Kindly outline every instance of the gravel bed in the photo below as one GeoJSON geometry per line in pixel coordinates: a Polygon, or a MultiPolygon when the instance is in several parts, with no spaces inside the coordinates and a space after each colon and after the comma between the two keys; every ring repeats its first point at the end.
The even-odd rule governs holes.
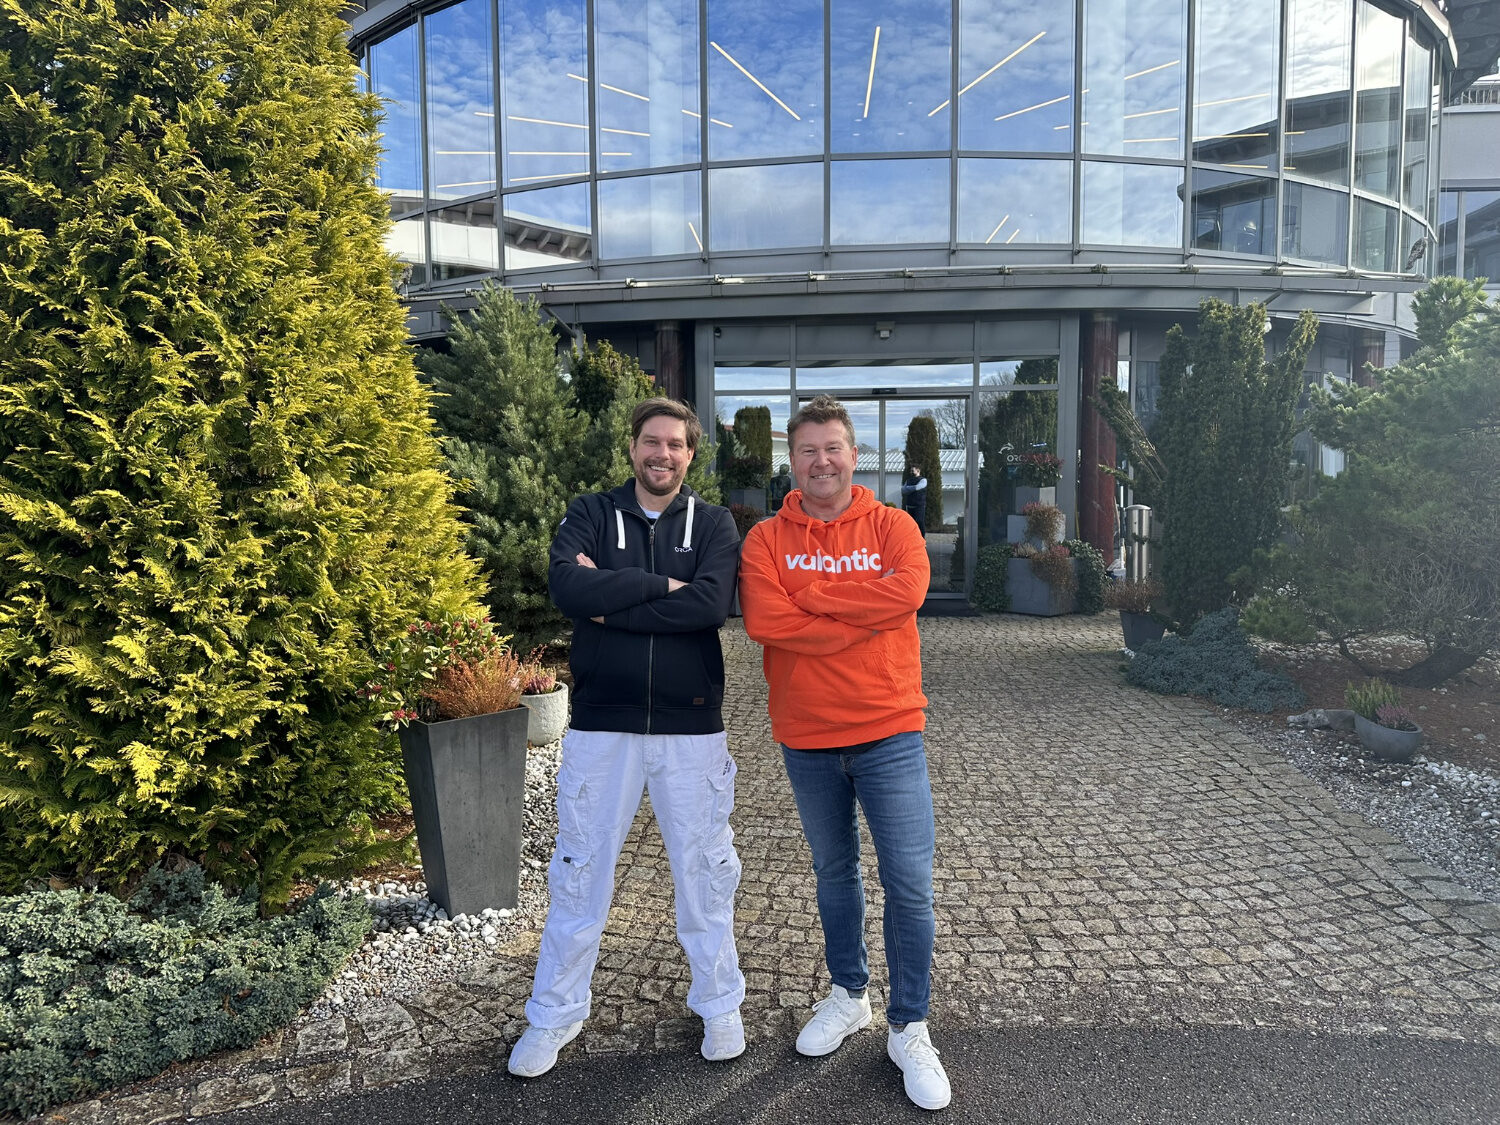
{"type": "Polygon", "coordinates": [[[294,1026],[336,1015],[353,1015],[374,1003],[411,998],[439,982],[466,975],[488,951],[504,945],[523,931],[540,927],[547,909],[546,876],[556,830],[556,776],[562,758],[560,741],[528,750],[522,855],[518,907],[510,910],[487,910],[478,915],[450,918],[426,896],[426,883],[351,881],[340,887],[343,894],[363,896],[374,917],[372,938],[353,955],[348,965],[294,1026]]]}
{"type": "Polygon", "coordinates": [[[1333,731],[1291,729],[1278,732],[1253,721],[1239,723],[1244,732],[1284,756],[1303,773],[1327,789],[1341,808],[1360,814],[1403,841],[1423,861],[1450,874],[1456,882],[1491,901],[1500,902],[1500,775],[1485,769],[1471,769],[1419,754],[1411,763],[1391,763],[1365,759],[1354,736],[1333,731]]]}

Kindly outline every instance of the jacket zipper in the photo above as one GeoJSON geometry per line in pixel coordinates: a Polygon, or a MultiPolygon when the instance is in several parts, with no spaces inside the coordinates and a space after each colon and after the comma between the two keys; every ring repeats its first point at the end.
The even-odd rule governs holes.
{"type": "MultiPolygon", "coordinates": [[[[646,734],[650,735],[653,709],[654,689],[654,633],[648,635],[648,692],[646,726],[646,734]]],[[[650,524],[648,535],[648,565],[650,573],[656,573],[655,568],[654,542],[656,531],[657,520],[652,520],[650,524]]]]}

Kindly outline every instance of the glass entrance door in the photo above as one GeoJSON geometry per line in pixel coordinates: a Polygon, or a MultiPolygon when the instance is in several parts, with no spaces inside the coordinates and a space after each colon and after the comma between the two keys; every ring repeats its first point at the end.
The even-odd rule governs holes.
{"type": "MultiPolygon", "coordinates": [[[[918,398],[899,396],[840,397],[854,424],[858,456],[853,483],[870,488],[878,501],[906,510],[922,522],[931,570],[929,593],[965,595],[969,570],[965,531],[972,489],[969,482],[966,444],[971,399],[969,395],[918,398]],[[920,469],[924,488],[902,489],[912,465],[920,469]]],[[[811,396],[802,396],[799,407],[811,396]]]]}

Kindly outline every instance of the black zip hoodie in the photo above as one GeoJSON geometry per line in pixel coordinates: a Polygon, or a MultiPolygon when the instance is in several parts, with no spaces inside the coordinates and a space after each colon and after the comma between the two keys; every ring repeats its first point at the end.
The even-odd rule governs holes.
{"type": "Polygon", "coordinates": [[[727,508],[706,504],[685,485],[655,522],[642,514],[632,480],[610,491],[581,495],[571,503],[550,547],[549,590],[556,606],[575,622],[569,661],[574,681],[570,724],[574,729],[657,734],[701,734],[722,732],[723,663],[718,632],[732,604],[738,561],[738,532],[727,508]],[[597,570],[576,563],[580,551],[594,562],[597,570]],[[669,594],[669,577],[688,584],[669,594]]]}

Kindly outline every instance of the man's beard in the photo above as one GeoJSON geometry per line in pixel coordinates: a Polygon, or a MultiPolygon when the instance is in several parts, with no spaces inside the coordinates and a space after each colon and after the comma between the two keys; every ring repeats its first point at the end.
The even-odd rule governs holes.
{"type": "Polygon", "coordinates": [[[652,479],[650,470],[643,465],[635,470],[635,476],[638,483],[649,493],[656,496],[666,496],[679,489],[685,479],[685,470],[672,475],[665,484],[656,482],[652,479]]]}

